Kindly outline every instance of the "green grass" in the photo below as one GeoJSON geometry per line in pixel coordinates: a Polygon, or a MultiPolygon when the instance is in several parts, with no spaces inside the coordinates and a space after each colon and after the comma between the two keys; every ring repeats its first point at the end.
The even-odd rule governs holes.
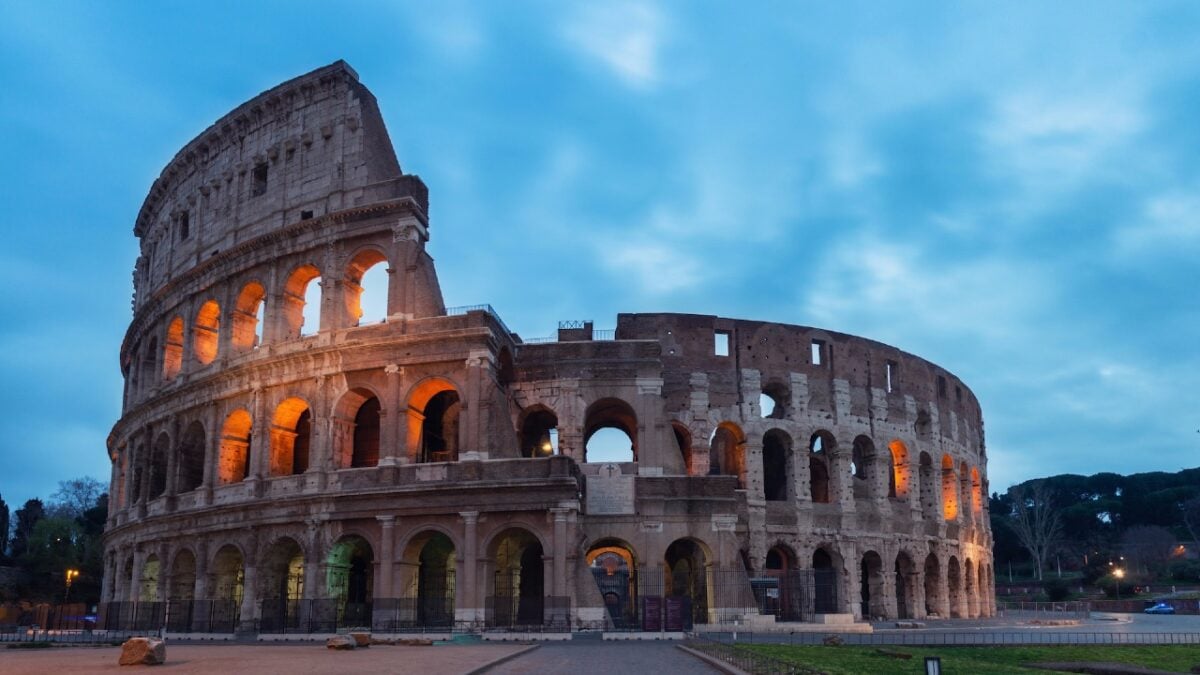
{"type": "Polygon", "coordinates": [[[1075,646],[916,647],[900,646],[873,647],[861,646],[801,646],[756,644],[737,647],[820,670],[833,675],[890,675],[902,673],[923,673],[925,656],[940,656],[943,673],[985,675],[1016,673],[1047,673],[1051,671],[1021,667],[1027,663],[1079,661],[1127,663],[1187,674],[1193,666],[1200,665],[1200,645],[1126,646],[1083,645],[1075,646]],[[878,653],[879,649],[913,655],[910,661],[878,653]]]}

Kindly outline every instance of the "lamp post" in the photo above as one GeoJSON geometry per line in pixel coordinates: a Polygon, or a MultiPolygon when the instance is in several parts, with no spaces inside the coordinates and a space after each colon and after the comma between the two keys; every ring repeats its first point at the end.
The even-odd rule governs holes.
{"type": "Polygon", "coordinates": [[[73,582],[80,574],[79,570],[75,569],[67,569],[65,572],[65,583],[64,604],[67,604],[69,597],[69,593],[73,582]]]}
{"type": "Polygon", "coordinates": [[[1113,570],[1113,575],[1116,580],[1116,600],[1119,601],[1120,599],[1120,584],[1125,575],[1125,571],[1119,567],[1113,570]]]}

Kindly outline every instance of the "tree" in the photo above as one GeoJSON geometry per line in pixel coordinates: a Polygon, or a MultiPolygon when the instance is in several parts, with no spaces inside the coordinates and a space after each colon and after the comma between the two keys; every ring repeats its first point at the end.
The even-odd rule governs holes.
{"type": "Polygon", "coordinates": [[[1058,545],[1061,533],[1061,519],[1058,511],[1052,503],[1052,493],[1044,480],[1028,482],[1025,486],[1010,487],[1009,494],[1012,501],[1012,515],[1009,523],[1021,544],[1029,553],[1034,562],[1038,580],[1042,580],[1045,563],[1053,549],[1058,545]]]}
{"type": "Polygon", "coordinates": [[[0,499],[0,564],[7,561],[6,551],[7,551],[10,516],[9,508],[1,496],[0,499]]]}
{"type": "Polygon", "coordinates": [[[1181,503],[1180,508],[1182,512],[1182,519],[1186,530],[1195,545],[1200,549],[1200,495],[1186,500],[1181,503]]]}
{"type": "Polygon", "coordinates": [[[16,511],[16,524],[11,544],[11,556],[15,559],[19,559],[25,552],[28,546],[29,539],[37,523],[45,517],[45,508],[40,499],[29,499],[22,508],[16,511]]]}
{"type": "Polygon", "coordinates": [[[1128,560],[1149,574],[1160,576],[1164,574],[1177,544],[1175,536],[1164,527],[1151,525],[1139,525],[1128,528],[1122,536],[1122,551],[1128,560]]]}
{"type": "Polygon", "coordinates": [[[63,516],[71,518],[81,518],[85,512],[94,507],[105,492],[104,484],[93,478],[86,476],[79,478],[58,482],[59,488],[51,497],[50,513],[56,516],[63,516]]]}
{"type": "Polygon", "coordinates": [[[80,549],[84,539],[78,521],[60,516],[50,516],[38,520],[28,537],[27,544],[19,560],[22,567],[29,573],[30,595],[35,598],[46,600],[57,599],[64,591],[64,572],[70,568],[78,568],[82,558],[80,549]]]}

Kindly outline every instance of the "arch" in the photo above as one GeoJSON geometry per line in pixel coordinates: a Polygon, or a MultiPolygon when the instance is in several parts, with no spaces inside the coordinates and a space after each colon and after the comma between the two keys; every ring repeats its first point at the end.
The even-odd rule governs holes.
{"type": "Polygon", "coordinates": [[[492,591],[490,624],[495,626],[542,625],[545,592],[544,549],[541,540],[529,530],[519,527],[509,527],[496,534],[488,543],[488,559],[493,565],[493,577],[488,583],[492,591]]]}
{"type": "Polygon", "coordinates": [[[906,551],[900,551],[896,557],[894,566],[895,580],[895,588],[897,619],[911,619],[917,616],[916,607],[918,580],[918,574],[916,566],[911,556],[906,551]]]}
{"type": "Polygon", "coordinates": [[[163,496],[167,489],[167,481],[168,459],[171,444],[169,435],[164,432],[159,434],[152,447],[149,465],[149,495],[151,499],[163,496]]]}
{"type": "Polygon", "coordinates": [[[964,579],[964,589],[967,608],[966,615],[969,618],[975,618],[979,616],[979,597],[977,584],[978,580],[975,571],[975,567],[971,558],[966,558],[963,565],[964,579]]]}
{"type": "Polygon", "coordinates": [[[891,470],[889,476],[889,496],[906,500],[909,496],[910,486],[909,452],[905,444],[897,439],[893,439],[888,446],[891,459],[891,470]]]}
{"type": "Polygon", "coordinates": [[[792,496],[791,464],[792,440],[790,435],[780,429],[771,429],[764,434],[762,445],[762,469],[764,484],[764,496],[767,501],[788,501],[792,496]]]}
{"type": "Polygon", "coordinates": [[[803,606],[806,590],[803,577],[799,574],[797,558],[793,550],[784,543],[776,543],[765,555],[763,576],[774,581],[775,593],[766,593],[759,600],[760,607],[783,621],[797,621],[803,618],[803,606]]]}
{"type": "Polygon", "coordinates": [[[311,409],[303,399],[296,397],[288,397],[277,406],[273,418],[270,433],[270,462],[269,473],[273,476],[300,475],[309,469],[310,461],[309,452],[311,444],[312,422],[311,409]]]}
{"type": "Polygon", "coordinates": [[[458,457],[462,403],[458,388],[448,380],[437,376],[420,381],[409,394],[407,407],[409,446],[416,462],[433,462],[456,461],[458,457]]]}
{"type": "Polygon", "coordinates": [[[947,565],[947,595],[950,618],[963,618],[962,583],[962,578],[958,559],[954,556],[950,556],[947,565]]]}
{"type": "Polygon", "coordinates": [[[401,621],[423,627],[453,626],[456,582],[456,547],[452,537],[440,529],[424,529],[409,539],[401,559],[405,564],[402,571],[401,596],[411,602],[411,616],[405,617],[401,621]]]}
{"type": "Polygon", "coordinates": [[[943,597],[942,593],[943,586],[939,561],[937,555],[931,552],[925,557],[924,565],[925,613],[927,617],[942,616],[943,597]]]}
{"type": "Polygon", "coordinates": [[[138,581],[138,590],[137,601],[142,602],[157,602],[161,600],[159,592],[160,576],[162,572],[160,560],[156,554],[150,554],[143,563],[140,577],[138,581]]]}
{"type": "Polygon", "coordinates": [[[189,548],[181,548],[175,555],[171,567],[168,590],[168,599],[174,601],[189,601],[194,599],[196,576],[196,559],[194,553],[189,548]]]}
{"type": "Polygon", "coordinates": [[[231,613],[241,604],[244,593],[244,556],[240,548],[233,544],[224,544],[215,554],[210,568],[212,572],[214,585],[211,591],[213,599],[226,601],[231,613]]]}
{"type": "Polygon", "coordinates": [[[203,484],[206,446],[206,435],[203,425],[198,421],[192,421],[184,431],[177,456],[176,488],[179,493],[192,491],[199,488],[203,484]]]}
{"type": "Polygon", "coordinates": [[[745,489],[746,483],[746,438],[741,428],[735,423],[727,421],[719,424],[714,431],[710,439],[709,470],[709,475],[729,475],[738,476],[738,489],[745,489]]]}
{"type": "Polygon", "coordinates": [[[869,488],[870,479],[873,475],[874,464],[876,455],[874,443],[870,438],[864,435],[859,435],[854,440],[852,446],[851,471],[854,478],[868,482],[869,488]]]}
{"type": "Polygon", "coordinates": [[[244,409],[234,409],[226,418],[221,432],[218,465],[218,482],[223,485],[240,482],[249,476],[250,468],[250,448],[252,429],[252,420],[250,414],[244,409]]]}
{"type": "Polygon", "coordinates": [[[970,468],[965,461],[960,461],[957,473],[959,493],[959,510],[964,517],[970,513],[971,505],[971,495],[970,468]]]}
{"type": "Polygon", "coordinates": [[[540,404],[523,409],[521,413],[519,439],[521,456],[526,458],[545,457],[558,453],[558,418],[554,411],[548,407],[540,404]]]}
{"type": "Polygon", "coordinates": [[[584,462],[638,462],[638,426],[636,414],[631,406],[623,400],[610,397],[595,401],[586,410],[583,434],[584,452],[584,462]],[[602,435],[594,445],[592,440],[599,431],[602,435]],[[612,428],[613,432],[601,431],[612,428]],[[589,449],[594,454],[589,458],[589,449]]]}
{"type": "Polygon", "coordinates": [[[837,444],[835,439],[831,433],[825,430],[817,430],[810,438],[809,450],[810,482],[810,489],[811,501],[815,503],[831,503],[830,476],[830,458],[836,450],[837,444]]]}
{"type": "Polygon", "coordinates": [[[164,347],[162,376],[164,380],[173,380],[180,372],[182,368],[184,333],[183,317],[176,315],[168,325],[164,347]]]}
{"type": "Polygon", "coordinates": [[[838,591],[840,575],[839,571],[842,565],[841,556],[835,550],[823,545],[814,550],[812,561],[812,567],[814,571],[814,611],[819,614],[839,613],[838,591]]]}
{"type": "Polygon", "coordinates": [[[879,554],[874,551],[866,551],[861,558],[860,585],[861,615],[864,620],[869,620],[880,617],[886,617],[887,613],[884,589],[884,570],[882,560],[879,554]]]}
{"type": "Polygon", "coordinates": [[[693,475],[693,462],[692,435],[690,430],[681,422],[672,420],[671,424],[673,435],[683,463],[685,475],[693,475]]]}
{"type": "Polygon", "coordinates": [[[247,351],[256,348],[261,342],[261,317],[265,307],[266,292],[264,286],[257,281],[250,281],[243,286],[239,294],[231,316],[232,331],[231,339],[233,347],[240,351],[247,351]]]}
{"type": "Polygon", "coordinates": [[[321,305],[323,300],[323,286],[320,269],[311,264],[302,264],[294,269],[289,275],[282,294],[283,318],[287,330],[286,337],[290,339],[314,334],[320,330],[321,305]]]}
{"type": "Polygon", "coordinates": [[[304,571],[306,564],[306,557],[303,548],[294,537],[284,536],[275,540],[267,547],[258,563],[261,587],[259,598],[263,600],[293,602],[305,598],[304,571]]]}
{"type": "Polygon", "coordinates": [[[326,560],[326,596],[334,600],[337,606],[338,618],[344,625],[370,626],[370,606],[373,596],[373,548],[362,535],[352,534],[340,538],[331,548],[326,560]]]}
{"type": "Polygon", "coordinates": [[[638,594],[637,595],[638,573],[635,553],[630,545],[624,540],[613,538],[602,538],[593,543],[587,550],[585,560],[593,576],[610,618],[617,629],[637,627],[637,616],[638,594]]]}
{"type": "Polygon", "coordinates": [[[763,386],[760,396],[760,413],[763,418],[776,419],[786,419],[788,412],[787,403],[790,399],[790,392],[787,385],[779,381],[770,381],[763,386]]]}
{"type": "Polygon", "coordinates": [[[919,496],[922,515],[925,520],[933,522],[941,518],[939,502],[936,491],[937,479],[932,459],[928,453],[923,451],[919,456],[918,476],[919,480],[919,496]]]}
{"type": "Polygon", "coordinates": [[[982,515],[984,502],[983,495],[983,487],[981,475],[977,466],[970,469],[971,493],[971,507],[972,513],[978,516],[982,515]]]}
{"type": "Polygon", "coordinates": [[[205,365],[212,363],[218,355],[220,324],[220,307],[216,301],[210,299],[203,303],[197,313],[193,329],[193,353],[198,363],[205,365]]]}
{"type": "Polygon", "coordinates": [[[691,630],[691,623],[708,623],[708,618],[710,583],[708,578],[711,556],[707,546],[698,540],[690,538],[682,538],[674,541],[668,546],[664,554],[664,594],[669,597],[677,597],[686,598],[683,612],[685,619],[685,630],[691,630]]]}
{"type": "Polygon", "coordinates": [[[368,247],[360,250],[352,257],[347,265],[342,283],[346,311],[351,326],[359,326],[364,316],[364,304],[376,311],[382,308],[382,313],[377,317],[369,317],[368,322],[386,321],[388,310],[388,284],[386,272],[382,279],[365,279],[375,276],[376,266],[385,263],[385,270],[390,269],[387,257],[379,249],[368,247]],[[371,296],[383,290],[382,302],[371,296]],[[364,282],[369,291],[364,295],[364,282]],[[376,287],[382,285],[382,290],[376,287]]]}
{"type": "Polygon", "coordinates": [[[351,389],[341,396],[334,408],[335,436],[334,448],[335,466],[341,469],[370,467],[377,466],[379,458],[381,425],[381,408],[378,396],[368,388],[360,386],[351,389]]]}
{"type": "Polygon", "coordinates": [[[957,518],[959,507],[959,489],[953,460],[948,453],[942,456],[942,497],[943,519],[951,522],[957,518]]]}
{"type": "Polygon", "coordinates": [[[153,386],[156,381],[155,377],[155,371],[157,366],[158,352],[158,343],[157,338],[151,337],[142,355],[140,366],[140,375],[139,379],[142,386],[148,389],[153,386]]]}

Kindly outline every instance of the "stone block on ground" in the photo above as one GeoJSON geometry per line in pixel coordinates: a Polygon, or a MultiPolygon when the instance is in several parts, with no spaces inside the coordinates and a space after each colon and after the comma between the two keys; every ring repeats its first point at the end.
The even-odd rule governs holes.
{"type": "Polygon", "coordinates": [[[353,631],[348,634],[354,641],[356,647],[369,647],[372,641],[370,633],[365,631],[353,631]]]}
{"type": "Polygon", "coordinates": [[[353,650],[356,646],[356,641],[347,635],[338,635],[329,638],[326,643],[326,647],[329,649],[340,650],[353,650]]]}
{"type": "Polygon", "coordinates": [[[132,665],[160,665],[164,663],[166,658],[165,643],[162,639],[144,637],[132,637],[123,644],[119,662],[121,666],[132,665]]]}

